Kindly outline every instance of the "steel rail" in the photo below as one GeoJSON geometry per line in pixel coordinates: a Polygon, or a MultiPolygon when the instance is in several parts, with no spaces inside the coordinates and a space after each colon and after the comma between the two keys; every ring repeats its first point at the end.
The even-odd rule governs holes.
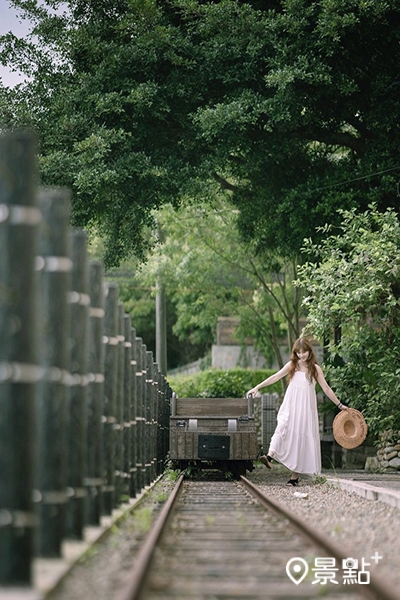
{"type": "Polygon", "coordinates": [[[149,533],[135,558],[135,566],[130,575],[127,583],[121,594],[118,596],[118,600],[138,600],[142,590],[142,586],[144,582],[152,560],[154,549],[160,538],[163,530],[174,507],[181,490],[184,477],[182,472],[172,492],[165,503],[155,522],[152,526],[149,533]]]}
{"type": "MultiPolygon", "coordinates": [[[[297,530],[313,544],[319,546],[324,552],[340,561],[345,560],[351,555],[346,555],[342,548],[337,545],[334,541],[322,535],[287,508],[278,503],[270,497],[265,495],[262,491],[245,477],[241,475],[241,480],[245,488],[259,501],[261,505],[271,510],[276,514],[280,516],[284,516],[297,530]]],[[[390,588],[390,583],[387,583],[376,574],[371,572],[371,579],[369,584],[360,586],[359,592],[374,600],[399,600],[399,594],[390,588]]]]}

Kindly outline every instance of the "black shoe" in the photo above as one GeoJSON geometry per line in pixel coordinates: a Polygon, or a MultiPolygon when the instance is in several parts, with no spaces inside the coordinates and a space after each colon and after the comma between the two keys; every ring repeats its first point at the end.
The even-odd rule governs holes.
{"type": "Polygon", "coordinates": [[[293,479],[292,478],[288,480],[287,485],[297,486],[299,481],[299,478],[293,479]]]}
{"type": "Polygon", "coordinates": [[[272,464],[272,459],[268,454],[267,456],[263,455],[260,457],[260,461],[269,469],[273,468],[272,467],[271,462],[272,464]]]}

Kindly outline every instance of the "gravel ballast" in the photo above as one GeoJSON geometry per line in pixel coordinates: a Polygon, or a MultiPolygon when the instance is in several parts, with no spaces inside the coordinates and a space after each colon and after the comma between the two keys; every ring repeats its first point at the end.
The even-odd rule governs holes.
{"type": "MultiPolygon", "coordinates": [[[[400,529],[400,510],[378,501],[366,499],[325,482],[316,481],[306,476],[301,478],[299,486],[293,487],[286,484],[289,474],[284,468],[275,466],[271,471],[258,464],[256,469],[247,475],[248,479],[260,487],[278,502],[282,503],[292,512],[305,519],[308,523],[340,545],[346,556],[371,562],[370,557],[377,553],[384,558],[372,569],[382,578],[393,582],[393,589],[400,589],[399,549],[400,529]],[[305,498],[296,497],[296,493],[307,494],[305,498]]],[[[176,483],[168,475],[158,481],[138,507],[115,526],[101,543],[97,544],[77,563],[54,591],[46,597],[50,600],[75,600],[80,597],[89,600],[108,600],[116,595],[117,591],[122,589],[134,561],[134,557],[146,534],[150,522],[158,513],[166,496],[176,483]]]]}
{"type": "Polygon", "coordinates": [[[365,499],[353,492],[348,492],[326,482],[318,483],[312,477],[301,476],[297,487],[287,486],[289,472],[280,467],[268,471],[258,468],[248,475],[248,479],[285,506],[291,511],[302,518],[319,532],[331,538],[346,556],[358,559],[364,558],[367,563],[375,564],[369,558],[377,553],[382,557],[377,566],[371,567],[381,578],[391,580],[395,588],[400,589],[399,551],[400,527],[400,510],[379,501],[365,499]],[[294,496],[296,492],[308,495],[305,499],[294,496]]]}

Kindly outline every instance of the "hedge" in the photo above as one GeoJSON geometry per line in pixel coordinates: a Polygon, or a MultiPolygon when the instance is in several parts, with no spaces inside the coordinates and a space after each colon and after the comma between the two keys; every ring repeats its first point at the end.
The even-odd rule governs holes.
{"type": "MultiPolygon", "coordinates": [[[[247,391],[274,373],[274,370],[263,369],[255,370],[236,368],[238,369],[223,370],[210,369],[205,371],[200,371],[190,375],[179,375],[168,377],[168,382],[174,392],[181,398],[219,398],[228,397],[235,398],[244,397],[247,391]]],[[[282,382],[278,382],[264,389],[265,392],[274,393],[272,392],[282,393],[282,382]]]]}

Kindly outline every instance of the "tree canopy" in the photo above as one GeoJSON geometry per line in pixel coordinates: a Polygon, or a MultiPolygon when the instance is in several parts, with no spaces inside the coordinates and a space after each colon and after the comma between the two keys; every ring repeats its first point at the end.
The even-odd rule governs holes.
{"type": "Polygon", "coordinates": [[[300,273],[300,282],[311,291],[306,304],[315,333],[321,340],[340,326],[343,339],[330,350],[345,363],[332,365],[331,376],[340,398],[364,410],[373,431],[399,424],[395,393],[399,372],[398,295],[398,247],[400,107],[400,6],[398,0],[108,0],[9,0],[32,25],[31,37],[18,40],[11,32],[0,39],[0,61],[25,72],[30,79],[11,90],[0,86],[0,128],[33,127],[39,134],[42,183],[67,186],[73,190],[73,224],[94,229],[104,240],[108,267],[135,253],[140,259],[153,239],[155,208],[193,206],[193,226],[208,244],[213,241],[250,267],[245,276],[255,292],[249,304],[239,268],[223,269],[221,261],[200,280],[198,274],[207,252],[195,247],[182,259],[182,247],[175,254],[173,237],[166,247],[172,268],[184,275],[174,302],[180,317],[175,325],[177,335],[211,333],[209,324],[221,307],[239,306],[262,317],[265,323],[256,325],[257,331],[273,338],[273,326],[285,326],[271,309],[271,293],[278,289],[288,331],[297,328],[299,295],[273,276],[309,259],[300,273]],[[206,237],[207,221],[200,216],[223,195],[235,212],[235,234],[222,237],[222,231],[211,230],[212,239],[206,237]],[[219,282],[219,294],[193,295],[194,282],[207,287],[213,278],[219,282]]]}
{"type": "Polygon", "coordinates": [[[69,185],[74,191],[73,222],[86,227],[94,226],[106,237],[107,262],[114,265],[133,252],[140,255],[147,245],[152,210],[166,203],[198,202],[215,197],[219,189],[227,190],[239,214],[238,224],[243,238],[256,240],[258,251],[271,250],[288,258],[300,252],[303,238],[313,235],[316,227],[327,222],[338,222],[337,208],[365,208],[374,200],[380,210],[397,205],[396,186],[400,173],[398,156],[399,136],[400,82],[398,76],[400,45],[400,9],[397,0],[272,0],[268,2],[236,0],[67,0],[10,0],[33,23],[32,40],[17,40],[11,33],[1,39],[1,62],[22,68],[32,79],[12,90],[0,90],[0,119],[2,128],[31,125],[39,132],[43,184],[69,185]]]}
{"type": "Polygon", "coordinates": [[[296,265],[272,255],[254,256],[254,246],[242,240],[237,228],[238,212],[221,193],[214,201],[180,208],[178,212],[166,204],[157,214],[157,220],[163,241],[155,249],[139,276],[147,287],[156,281],[164,286],[176,312],[176,320],[172,331],[182,340],[190,339],[195,343],[200,343],[209,349],[216,340],[217,321],[219,316],[238,317],[240,321],[236,333],[237,344],[244,343],[246,338],[252,338],[264,357],[283,366],[281,351],[282,339],[287,339],[290,347],[300,333],[299,317],[302,294],[291,284],[296,275],[296,265]]]}
{"type": "Polygon", "coordinates": [[[330,361],[329,376],[341,400],[362,411],[372,432],[376,433],[389,428],[400,429],[400,411],[398,399],[398,383],[400,368],[400,221],[392,209],[380,214],[372,204],[367,211],[357,214],[354,210],[342,212],[343,221],[340,228],[324,227],[325,239],[317,245],[308,239],[304,251],[312,258],[299,269],[299,283],[309,291],[303,302],[308,310],[309,330],[320,339],[329,341],[330,361]],[[340,334],[335,341],[332,334],[333,328],[339,328],[340,334]]]}

